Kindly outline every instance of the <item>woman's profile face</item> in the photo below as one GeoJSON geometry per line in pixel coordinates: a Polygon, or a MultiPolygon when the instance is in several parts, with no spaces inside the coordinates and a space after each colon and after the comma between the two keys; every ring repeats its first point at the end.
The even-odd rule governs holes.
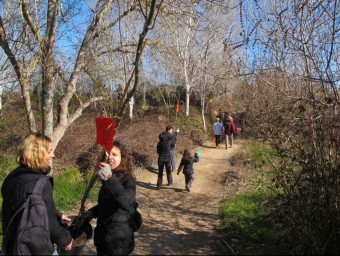
{"type": "Polygon", "coordinates": [[[53,148],[52,147],[52,143],[49,143],[48,148],[48,150],[44,157],[44,161],[47,165],[51,165],[52,161],[53,158],[55,157],[53,148]]]}
{"type": "Polygon", "coordinates": [[[112,170],[116,168],[120,165],[121,161],[121,152],[119,148],[115,147],[113,147],[110,152],[108,159],[108,162],[112,170]]]}

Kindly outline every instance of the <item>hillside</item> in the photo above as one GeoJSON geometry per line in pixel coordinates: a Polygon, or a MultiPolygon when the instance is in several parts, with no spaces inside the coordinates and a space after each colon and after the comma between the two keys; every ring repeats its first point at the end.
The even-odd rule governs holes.
{"type": "MultiPolygon", "coordinates": [[[[126,144],[132,155],[137,166],[147,166],[155,162],[157,157],[156,146],[158,139],[158,134],[164,131],[167,124],[171,124],[176,127],[180,128],[180,139],[177,145],[178,150],[181,151],[186,147],[193,147],[198,141],[202,141],[204,136],[200,123],[200,117],[194,109],[192,111],[192,117],[188,118],[182,116],[186,121],[183,126],[180,123],[180,116],[177,120],[174,118],[171,119],[162,114],[152,114],[142,117],[136,117],[131,121],[123,121],[116,132],[115,138],[126,144]],[[190,124],[191,122],[197,132],[193,135],[190,124]]],[[[95,145],[96,139],[96,132],[95,121],[96,117],[100,117],[95,110],[85,113],[73,123],[67,131],[55,150],[55,159],[53,163],[53,169],[56,174],[65,169],[72,168],[78,168],[77,159],[90,150],[95,145]]],[[[23,110],[23,106],[19,100],[6,106],[6,110],[0,119],[0,154],[8,153],[15,154],[18,146],[22,140],[28,133],[27,122],[23,110]]]]}

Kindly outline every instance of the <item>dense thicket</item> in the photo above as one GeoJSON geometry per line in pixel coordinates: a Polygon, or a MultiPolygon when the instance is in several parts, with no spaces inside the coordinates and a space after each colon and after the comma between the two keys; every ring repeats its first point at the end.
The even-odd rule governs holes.
{"type": "MultiPolygon", "coordinates": [[[[274,174],[272,188],[277,193],[274,211],[278,221],[286,229],[289,248],[292,253],[305,254],[337,254],[340,250],[339,244],[340,234],[339,186],[340,176],[340,140],[339,55],[334,53],[340,49],[339,24],[340,14],[337,1],[307,1],[298,2],[290,1],[279,2],[266,1],[262,3],[254,1],[247,25],[243,26],[250,28],[246,44],[254,50],[252,65],[243,67],[252,76],[247,76],[242,90],[238,96],[247,107],[247,120],[249,131],[254,137],[264,139],[277,149],[280,160],[273,162],[273,170],[274,174]]],[[[248,6],[240,5],[241,18],[246,16],[248,6]]]]}

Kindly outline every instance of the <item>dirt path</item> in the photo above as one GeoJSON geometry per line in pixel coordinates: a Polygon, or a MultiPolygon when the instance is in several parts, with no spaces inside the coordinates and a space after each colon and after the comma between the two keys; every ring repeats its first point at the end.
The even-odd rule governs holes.
{"type": "MultiPolygon", "coordinates": [[[[184,175],[173,173],[175,185],[169,187],[164,185],[161,190],[156,190],[157,170],[155,169],[148,171],[144,170],[136,173],[137,179],[137,199],[139,203],[139,209],[143,217],[143,225],[139,232],[135,233],[136,237],[135,241],[136,245],[134,252],[135,255],[219,255],[228,253],[232,254],[227,244],[223,240],[220,235],[215,232],[215,228],[219,225],[218,214],[220,202],[228,192],[224,183],[226,178],[226,170],[231,167],[228,166],[229,160],[241,147],[240,143],[234,144],[233,148],[226,150],[224,146],[220,146],[220,148],[215,148],[213,141],[209,141],[202,147],[198,149],[203,151],[199,162],[194,164],[195,172],[195,179],[190,194],[184,190],[184,175]]],[[[92,238],[87,244],[83,252],[86,255],[95,255],[96,253],[92,238]]],[[[162,183],[167,183],[165,174],[162,183]]],[[[177,163],[181,160],[177,158],[177,163]]]]}

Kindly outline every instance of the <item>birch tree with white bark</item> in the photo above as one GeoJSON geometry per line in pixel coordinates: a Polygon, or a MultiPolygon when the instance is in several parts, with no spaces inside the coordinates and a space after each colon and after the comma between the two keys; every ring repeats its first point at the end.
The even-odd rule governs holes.
{"type": "Polygon", "coordinates": [[[195,82],[195,76],[198,71],[192,63],[193,59],[194,49],[197,45],[195,39],[198,26],[198,21],[196,15],[195,7],[198,3],[189,1],[184,1],[180,2],[177,2],[169,12],[167,16],[163,16],[161,20],[160,20],[162,31],[159,32],[159,36],[161,43],[166,51],[165,56],[171,60],[168,64],[168,69],[173,71],[177,74],[178,80],[182,84],[185,89],[186,98],[185,103],[185,112],[186,116],[189,116],[190,99],[190,95],[195,82]]]}

